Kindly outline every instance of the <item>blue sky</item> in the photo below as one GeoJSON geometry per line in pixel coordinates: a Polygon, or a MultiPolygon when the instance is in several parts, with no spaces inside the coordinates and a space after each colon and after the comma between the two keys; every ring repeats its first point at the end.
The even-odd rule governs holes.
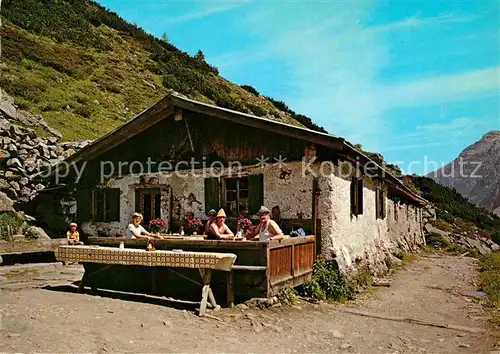
{"type": "Polygon", "coordinates": [[[431,172],[433,164],[446,164],[457,156],[462,149],[478,140],[488,131],[500,130],[499,101],[500,60],[499,53],[499,1],[493,1],[284,1],[224,1],[98,0],[102,5],[159,37],[164,31],[172,44],[194,55],[201,48],[209,63],[218,67],[222,76],[238,84],[249,84],[263,94],[284,101],[296,112],[306,114],[333,134],[344,137],[353,143],[361,143],[365,149],[382,153],[387,161],[398,163],[407,173],[431,172]]]}

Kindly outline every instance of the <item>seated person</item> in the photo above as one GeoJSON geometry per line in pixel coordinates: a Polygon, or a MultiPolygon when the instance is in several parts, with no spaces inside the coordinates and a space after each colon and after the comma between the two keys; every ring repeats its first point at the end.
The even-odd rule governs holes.
{"type": "Polygon", "coordinates": [[[182,235],[187,234],[185,235],[190,235],[195,231],[189,224],[190,221],[194,219],[194,213],[192,212],[186,212],[185,216],[182,222],[180,227],[179,234],[182,235]]]}
{"type": "Polygon", "coordinates": [[[143,219],[143,217],[141,213],[140,213],[135,212],[132,216],[132,223],[129,224],[127,228],[127,238],[133,239],[140,238],[144,238],[149,239],[154,236],[147,231],[140,225],[143,219]]]}
{"type": "Polygon", "coordinates": [[[227,217],[223,209],[220,209],[216,216],[215,220],[210,226],[208,234],[208,239],[231,239],[234,235],[227,225],[224,223],[227,217]]]}
{"type": "Polygon", "coordinates": [[[264,206],[259,209],[258,215],[260,219],[260,224],[253,228],[253,229],[247,237],[249,239],[254,239],[258,237],[258,241],[277,240],[284,238],[283,232],[275,221],[271,219],[270,214],[270,210],[264,206]]]}
{"type": "Polygon", "coordinates": [[[69,231],[67,231],[67,234],[66,234],[69,246],[70,245],[83,245],[84,243],[80,241],[79,234],[79,233],[77,230],[77,224],[75,223],[71,223],[69,226],[69,231]]]}
{"type": "Polygon", "coordinates": [[[206,223],[204,231],[204,234],[208,235],[210,229],[210,225],[215,221],[216,213],[217,212],[213,209],[211,209],[207,214],[209,218],[206,223]]]}

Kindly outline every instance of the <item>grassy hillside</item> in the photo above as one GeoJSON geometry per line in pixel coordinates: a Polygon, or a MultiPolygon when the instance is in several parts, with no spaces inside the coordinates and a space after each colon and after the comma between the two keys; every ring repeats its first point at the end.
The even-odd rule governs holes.
{"type": "Polygon", "coordinates": [[[257,91],[249,86],[240,87],[219,76],[217,69],[206,62],[201,52],[194,56],[190,56],[164,40],[156,38],[92,1],[84,0],[2,0],[2,72],[0,78],[0,87],[13,96],[20,108],[42,115],[50,125],[63,133],[65,139],[97,138],[121,124],[154,103],[171,90],[184,94],[194,99],[296,125],[322,130],[306,116],[296,114],[283,103],[260,95],[257,91]]]}
{"type": "Polygon", "coordinates": [[[452,227],[449,225],[455,225],[466,231],[476,228],[483,229],[485,237],[491,237],[496,242],[500,242],[500,217],[486,209],[470,202],[455,190],[439,184],[432,179],[427,177],[421,177],[411,176],[411,182],[416,190],[418,190],[421,196],[435,205],[437,218],[441,221],[441,226],[448,227],[452,227]]]}

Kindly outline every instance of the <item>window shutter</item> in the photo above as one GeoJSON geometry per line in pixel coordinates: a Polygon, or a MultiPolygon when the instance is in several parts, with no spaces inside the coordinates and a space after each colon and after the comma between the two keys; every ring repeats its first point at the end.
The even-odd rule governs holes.
{"type": "Polygon", "coordinates": [[[352,179],[350,187],[351,210],[351,214],[353,215],[357,215],[357,192],[356,194],[357,186],[357,181],[354,179],[352,179]]]}
{"type": "Polygon", "coordinates": [[[381,207],[380,200],[380,192],[382,192],[378,189],[377,188],[375,197],[376,209],[376,219],[377,219],[381,218],[381,214],[380,205],[381,207]]]}
{"type": "Polygon", "coordinates": [[[212,209],[217,210],[220,206],[220,187],[219,183],[218,178],[214,177],[215,178],[205,178],[204,182],[205,192],[205,213],[212,209]]]}
{"type": "Polygon", "coordinates": [[[364,205],[363,204],[363,178],[361,178],[357,180],[357,214],[363,214],[364,205]]]}
{"type": "Polygon", "coordinates": [[[108,221],[120,221],[120,189],[118,188],[111,188],[113,189],[108,189],[106,195],[106,203],[108,215],[107,216],[108,221]]]}
{"type": "Polygon", "coordinates": [[[254,175],[249,175],[248,179],[249,185],[249,206],[248,206],[250,214],[256,214],[260,208],[264,203],[264,193],[263,178],[263,174],[252,174],[254,175]]]}
{"type": "Polygon", "coordinates": [[[92,217],[92,193],[90,189],[80,189],[82,190],[77,190],[75,194],[76,198],[77,208],[77,213],[76,217],[79,222],[83,222],[90,221],[92,217]]]}
{"type": "Polygon", "coordinates": [[[381,217],[383,219],[385,219],[386,215],[386,200],[385,202],[386,196],[386,192],[383,190],[382,189],[380,193],[380,197],[381,217]]]}

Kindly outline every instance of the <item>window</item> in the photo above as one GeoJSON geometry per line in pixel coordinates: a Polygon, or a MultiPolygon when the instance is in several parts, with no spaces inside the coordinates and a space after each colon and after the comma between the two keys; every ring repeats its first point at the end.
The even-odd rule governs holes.
{"type": "Polygon", "coordinates": [[[263,202],[263,174],[256,174],[237,178],[227,178],[220,180],[217,178],[209,178],[205,179],[205,210],[224,208],[227,216],[237,216],[241,213],[248,214],[256,214],[263,202]]]}
{"type": "Polygon", "coordinates": [[[161,217],[161,193],[160,189],[156,188],[143,188],[135,190],[135,211],[143,214],[143,224],[147,227],[152,219],[161,217]]]}
{"type": "Polygon", "coordinates": [[[354,215],[359,215],[363,214],[363,179],[361,178],[353,178],[351,182],[350,194],[351,200],[351,214],[354,215]]]}
{"type": "Polygon", "coordinates": [[[377,189],[376,192],[376,218],[379,219],[385,219],[386,215],[386,203],[385,199],[386,195],[385,191],[381,189],[377,189]]]}
{"type": "Polygon", "coordinates": [[[106,188],[104,189],[97,189],[92,191],[92,210],[91,217],[93,221],[105,222],[118,221],[120,220],[120,189],[116,188],[106,188]]]}
{"type": "Polygon", "coordinates": [[[240,178],[229,178],[225,179],[225,209],[228,216],[236,216],[241,213],[246,214],[248,213],[249,199],[249,186],[248,177],[244,177],[240,178]]]}

